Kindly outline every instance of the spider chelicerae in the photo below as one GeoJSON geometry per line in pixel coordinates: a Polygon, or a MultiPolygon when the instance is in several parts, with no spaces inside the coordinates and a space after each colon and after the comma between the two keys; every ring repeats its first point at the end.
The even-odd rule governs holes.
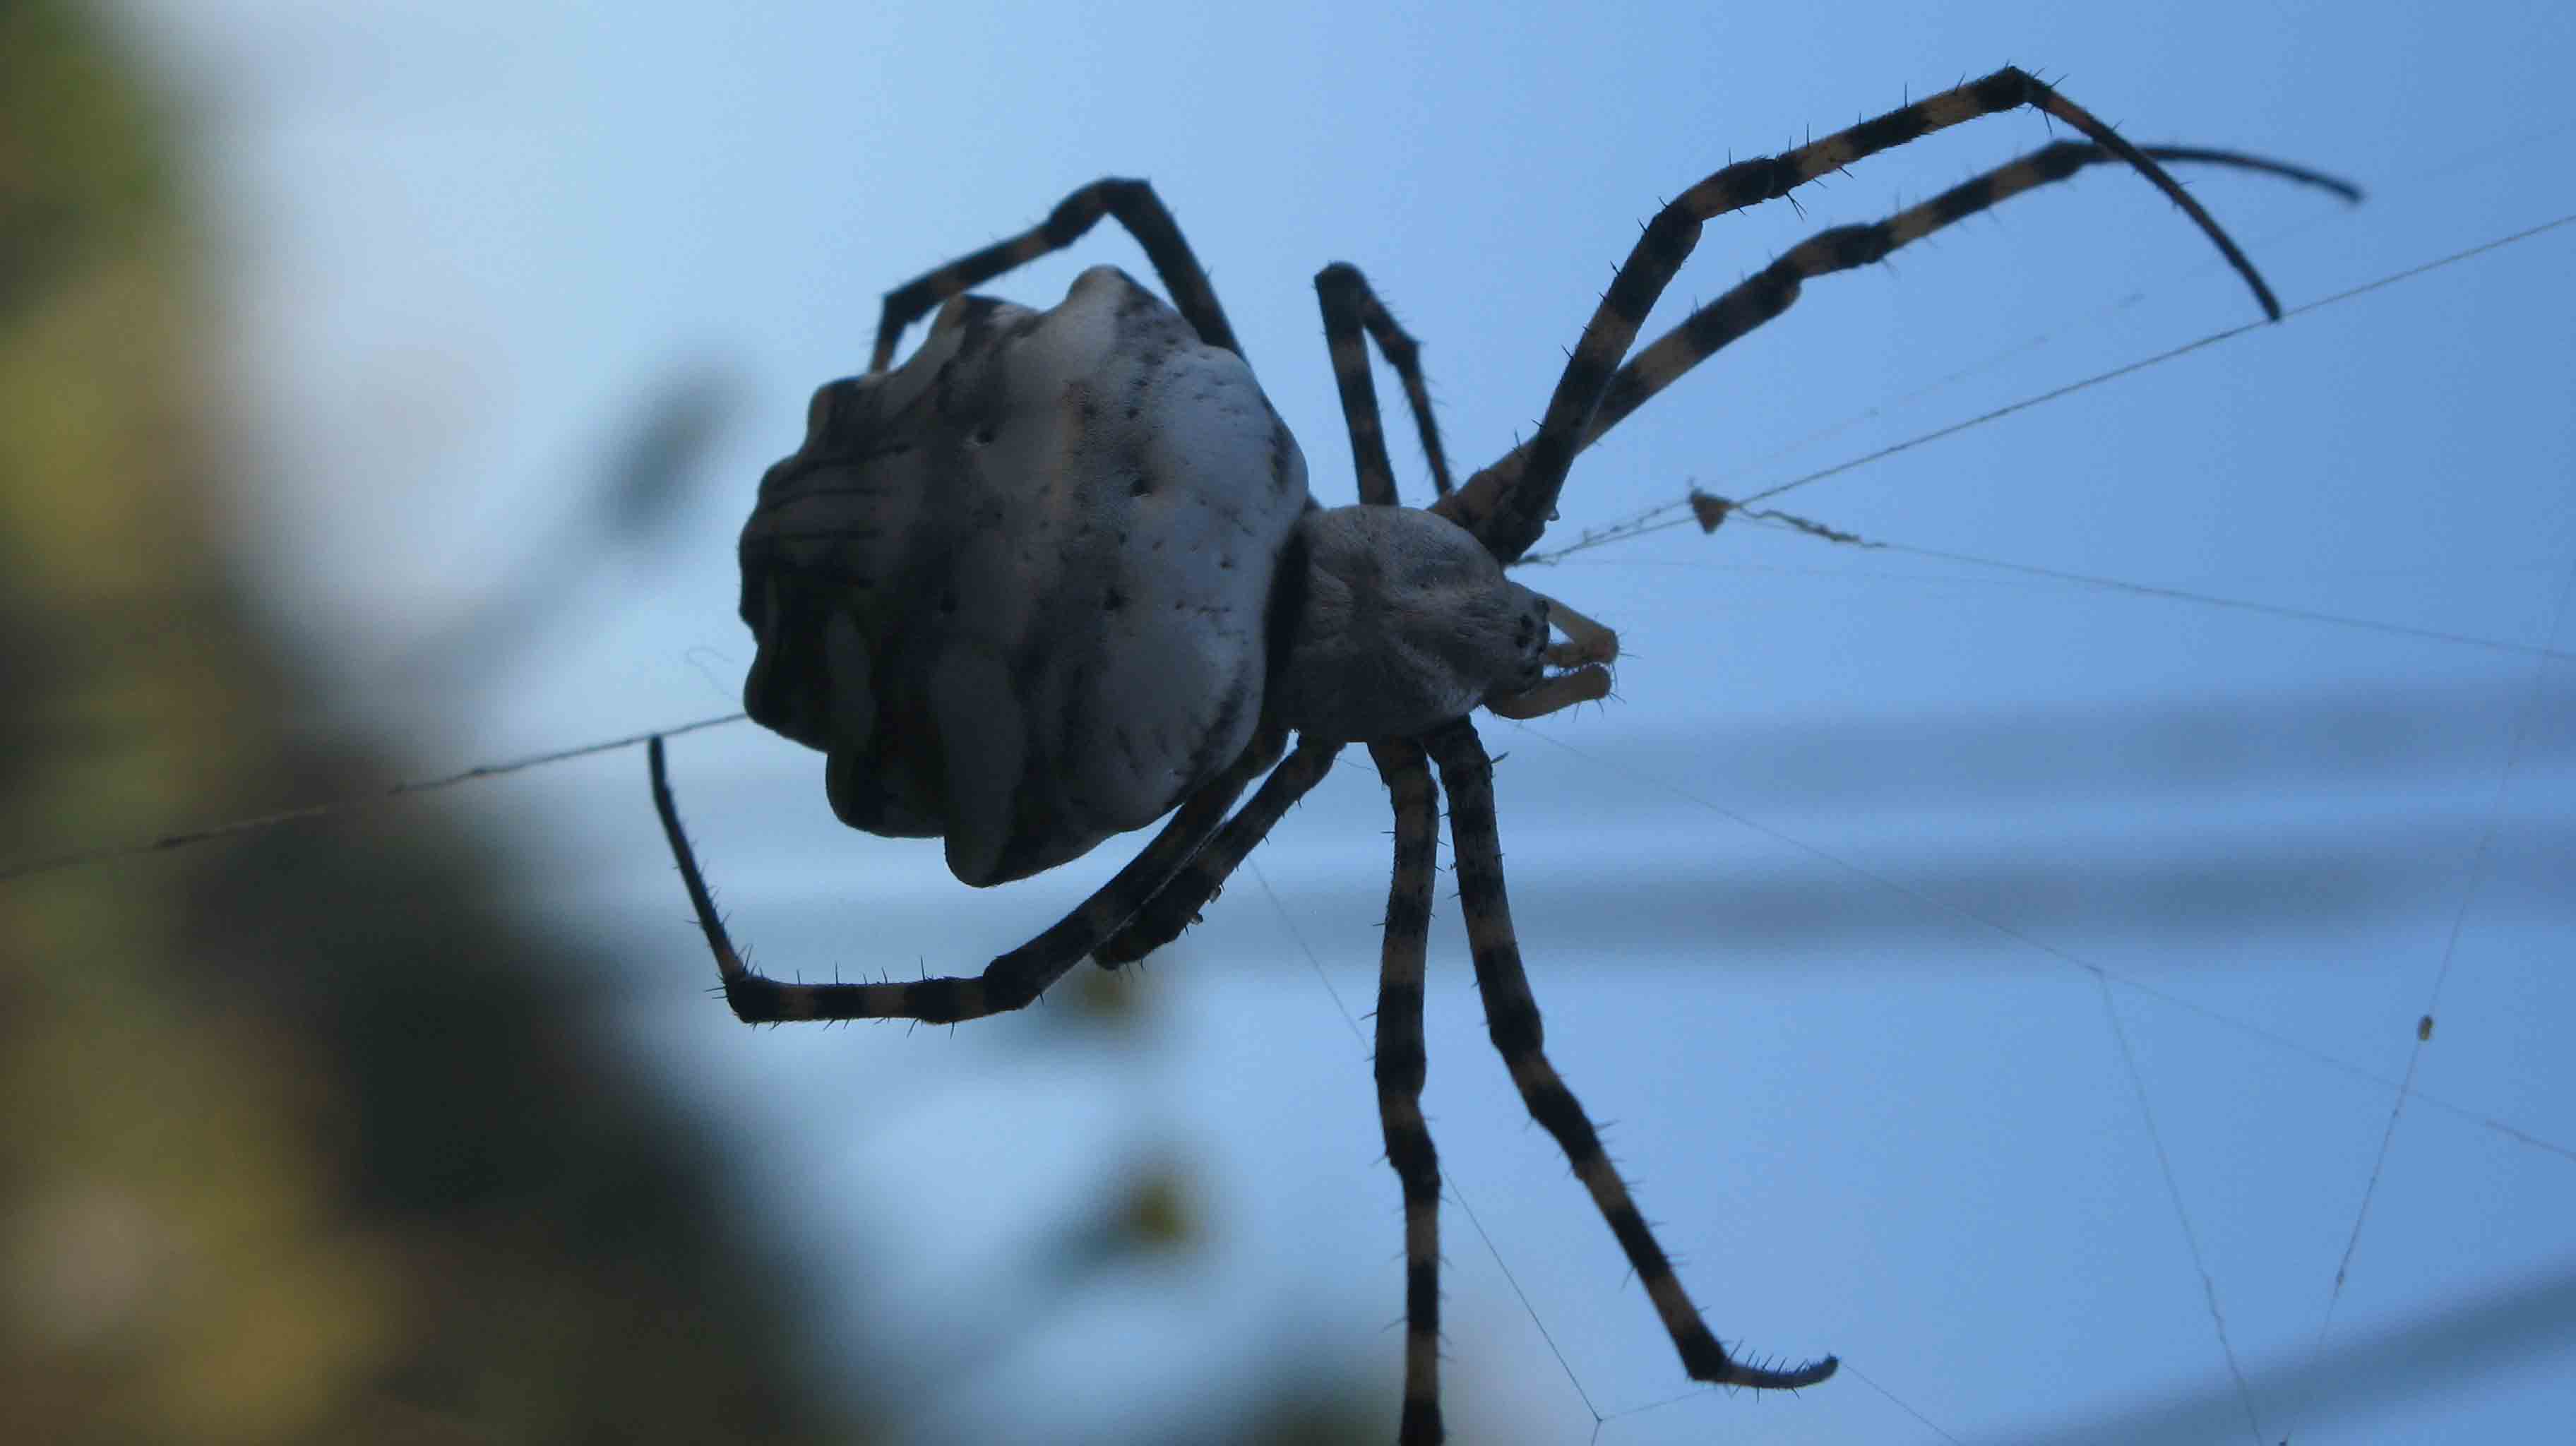
{"type": "Polygon", "coordinates": [[[817,392],[801,449],[771,469],[741,543],[743,617],[760,641],[744,697],[755,720],[828,753],[827,794],[843,821],[882,835],[943,837],[953,873],[972,885],[1025,877],[1169,814],[1159,833],[1111,880],[1055,925],[970,976],[873,983],[789,984],[750,971],[719,918],[672,801],[661,738],[649,748],[654,801],[734,1012],[746,1022],[871,1019],[956,1022],[1024,1007],[1086,957],[1114,969],[1174,939],[1348,743],[1365,743],[1389,792],[1396,825],[1373,1064],[1385,1143],[1405,1209],[1407,1347],[1400,1441],[1438,1442],[1438,1161],[1422,1114],[1424,965],[1441,795],[1447,795],[1457,888],[1491,1037],[1532,1116],[1553,1135],[1627,1256],[1693,1380],[1788,1390],[1826,1380],[1837,1360],[1760,1365],[1724,1348],[1702,1320],[1576,1099],[1550,1063],[1508,909],[1488,757],[1468,713],[1527,718],[1607,696],[1612,631],[1505,578],[1550,521],[1573,457],[1690,368],[1791,306],[1805,280],[1874,263],[1915,239],[2098,162],[2125,162],[2189,215],[2277,319],[2280,308],[2249,260],[2159,162],[2233,165],[2348,190],[2314,173],[2230,151],[2134,146],[2042,82],[2009,67],[1790,151],[1727,165],[1681,194],[1649,222],[1573,349],[1534,436],[1454,488],[1413,341],[1348,263],[1315,276],[1361,504],[1326,510],[1307,497],[1302,455],[1258,388],[1204,272],[1153,189],[1140,180],[1106,179],[1072,193],[1039,225],[887,292],[868,372],[817,392]],[[1637,331],[1709,221],[1941,128],[2028,105],[2079,132],[1879,221],[1815,234],[1632,356],[1637,331]],[[1106,214],[1134,235],[1170,295],[1170,306],[1109,267],[1084,273],[1061,306],[1044,314],[966,294],[969,288],[1073,243],[1106,214]],[[1425,510],[1399,505],[1364,336],[1401,379],[1438,496],[1425,510]],[[903,331],[937,308],[929,339],[901,369],[892,364],[903,331]]]}

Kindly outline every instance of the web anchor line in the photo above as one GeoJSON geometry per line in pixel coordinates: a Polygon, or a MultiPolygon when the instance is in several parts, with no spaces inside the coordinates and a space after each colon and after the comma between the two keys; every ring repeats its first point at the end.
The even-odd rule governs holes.
{"type": "MultiPolygon", "coordinates": [[[[2036,407],[2135,374],[2276,324],[2258,321],[2225,328],[2180,345],[1916,435],[1834,465],[1814,470],[1729,503],[1739,509],[2036,407]]],[[[2284,311],[2280,322],[2321,311],[2575,224],[2576,213],[2569,214],[2391,273],[2284,311]]],[[[1564,547],[1525,554],[1520,565],[1550,564],[1578,552],[1686,523],[1698,512],[1692,495],[1648,508],[1628,518],[1588,530],[1564,547]]]]}
{"type": "Polygon", "coordinates": [[[657,737],[669,738],[744,721],[747,714],[739,712],[702,718],[664,728],[478,765],[437,777],[397,782],[380,790],[123,843],[85,847],[14,862],[0,868],[0,884],[65,870],[260,832],[283,825],[335,816],[422,794],[642,745],[657,737]]]}

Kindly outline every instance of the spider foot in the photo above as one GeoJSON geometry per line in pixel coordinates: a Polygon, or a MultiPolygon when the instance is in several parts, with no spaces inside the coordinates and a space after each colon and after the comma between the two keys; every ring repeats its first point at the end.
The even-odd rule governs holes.
{"type": "Polygon", "coordinates": [[[1837,1373],[1839,1358],[1830,1355],[1787,1369],[1758,1366],[1737,1360],[1704,1327],[1678,1342],[1685,1370],[1693,1380],[1749,1388],[1795,1390],[1820,1383],[1837,1373]]]}

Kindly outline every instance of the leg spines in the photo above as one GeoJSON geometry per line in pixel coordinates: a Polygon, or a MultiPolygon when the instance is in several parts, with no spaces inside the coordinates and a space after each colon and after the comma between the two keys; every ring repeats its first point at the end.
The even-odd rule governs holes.
{"type": "Polygon", "coordinates": [[[1397,324],[1356,267],[1338,261],[1325,267],[1314,277],[1339,394],[1351,440],[1360,501],[1378,506],[1399,503],[1362,331],[1374,340],[1403,385],[1436,494],[1446,496],[1453,485],[1419,359],[1419,344],[1397,324]]]}
{"type": "Polygon", "coordinates": [[[1832,1357],[1784,1372],[1751,1366],[1731,1358],[1710,1334],[1600,1142],[1598,1133],[1543,1053],[1543,1026],[1518,953],[1503,876],[1489,760],[1471,725],[1461,719],[1425,737],[1448,794],[1458,887],[1480,991],[1485,999],[1489,1031],[1533,1118],[1555,1137],[1653,1301],[1687,1370],[1694,1379],[1757,1387],[1796,1387],[1822,1380],[1836,1369],[1832,1357]]]}
{"type": "Polygon", "coordinates": [[[939,978],[902,983],[838,984],[806,984],[774,980],[754,973],[725,981],[721,990],[738,1020],[752,1024],[895,1018],[945,1024],[1020,1008],[1035,997],[1037,990],[1014,978],[988,984],[988,978],[939,978]]]}
{"type": "Polygon", "coordinates": [[[2270,287],[2238,245],[2197,200],[2181,187],[2156,161],[2096,118],[2043,84],[2024,76],[2030,103],[2064,121],[2126,163],[2174,202],[2220,251],[2253,292],[2270,320],[2278,321],[2282,310],[2270,287]]]}
{"type": "Polygon", "coordinates": [[[1406,1377],[1398,1439],[1402,1446],[1431,1446],[1445,1435],[1437,1397],[1439,1313],[1437,1218],[1440,1186],[1436,1152],[1419,1104],[1427,1067],[1423,1034],[1423,978],[1436,853],[1438,798],[1419,745],[1408,741],[1372,744],[1370,751],[1388,788],[1396,820],[1394,859],[1383,944],[1376,1030],[1375,1073],[1386,1156],[1401,1185],[1406,1224],[1406,1377]]]}
{"type": "Polygon", "coordinates": [[[1361,322],[1369,291],[1358,270],[1344,263],[1334,263],[1318,273],[1315,280],[1332,366],[1350,442],[1359,499],[1363,504],[1391,506],[1399,503],[1386,444],[1361,322]]]}
{"type": "Polygon", "coordinates": [[[1936,122],[1933,100],[1906,105],[1860,124],[1820,145],[1811,144],[1805,151],[1824,151],[1811,168],[1801,166],[1787,185],[1794,186],[1831,167],[1916,140],[1945,122],[1936,122]],[[1838,146],[1846,135],[1849,141],[1838,146]]]}
{"type": "Polygon", "coordinates": [[[1144,180],[1114,180],[1102,183],[1108,209],[1134,234],[1172,293],[1174,303],[1209,345],[1242,354],[1203,267],[1197,262],[1173,217],[1144,180]]]}
{"type": "MultiPolygon", "coordinates": [[[[1602,297],[1601,311],[1619,322],[1626,339],[1618,339],[1618,332],[1603,331],[1601,345],[1617,347],[1605,359],[1614,366],[1672,277],[1694,249],[1703,228],[1701,220],[1682,202],[1665,206],[1647,225],[1626,264],[1621,267],[1602,297]]],[[[1595,337],[1587,333],[1583,350],[1590,350],[1595,337]]]]}
{"type": "Polygon", "coordinates": [[[1430,907],[1428,899],[1417,901],[1409,897],[1402,899],[1390,899],[1384,927],[1390,932],[1427,935],[1430,907]]]}
{"type": "Polygon", "coordinates": [[[1088,232],[1104,214],[1114,217],[1135,237],[1178,309],[1208,345],[1242,354],[1207,276],[1176,224],[1148,181],[1108,177],[1076,190],[1059,203],[1042,224],[926,273],[886,293],[869,371],[881,371],[889,367],[904,329],[950,297],[1044,255],[1064,248],[1088,232]]]}
{"type": "MultiPolygon", "coordinates": [[[[1800,296],[1802,279],[1873,263],[1905,245],[2027,191],[2071,177],[2083,169],[2123,158],[2095,143],[2069,140],[2052,143],[1870,226],[1843,227],[1819,234],[1703,307],[1654,342],[1637,350],[1604,387],[1601,400],[1575,448],[1581,451],[1701,361],[1785,311],[1800,296]]],[[[2359,190],[2338,178],[2243,153],[2203,148],[2142,147],[2144,154],[2160,162],[2209,164],[2258,171],[2330,190],[2351,200],[2359,190]]],[[[1486,487],[1500,494],[1528,465],[1534,444],[1525,444],[1468,482],[1471,491],[1486,487]]]]}
{"type": "Polygon", "coordinates": [[[2279,318],[2278,302],[2231,238],[2153,159],[2086,112],[2016,67],[2006,67],[1987,77],[1911,104],[1779,155],[1734,163],[1711,174],[1658,213],[1627,258],[1584,332],[1515,471],[1489,467],[1439,509],[1477,534],[1502,561],[1514,561],[1534,543],[1553,512],[1569,461],[1602,427],[1596,416],[1643,319],[1694,247],[1702,224],[1725,213],[1789,195],[1797,186],[1873,154],[1977,117],[2027,104],[2065,122],[2145,177],[2186,212],[2243,277],[2271,318],[2279,318]]]}
{"type": "Polygon", "coordinates": [[[1141,900],[1120,925],[1085,950],[1106,968],[1133,962],[1178,937],[1285,813],[1324,777],[1341,746],[1303,740],[1246,804],[1149,898],[1141,900]]]}
{"type": "Polygon", "coordinates": [[[902,983],[806,985],[769,979],[748,970],[718,915],[680,820],[668,783],[663,742],[656,736],[647,747],[654,802],[701,927],[716,960],[726,999],[738,1018],[750,1023],[888,1018],[951,1023],[1025,1007],[1148,901],[1224,822],[1227,811],[1252,779],[1276,761],[1284,745],[1284,731],[1265,724],[1245,751],[1225,772],[1185,800],[1162,830],[1102,888],[1035,939],[992,960],[980,976],[934,978],[902,983]]]}
{"type": "Polygon", "coordinates": [[[1372,293],[1361,318],[1403,385],[1436,496],[1445,496],[1453,489],[1452,479],[1419,357],[1419,344],[1399,327],[1372,293]]]}

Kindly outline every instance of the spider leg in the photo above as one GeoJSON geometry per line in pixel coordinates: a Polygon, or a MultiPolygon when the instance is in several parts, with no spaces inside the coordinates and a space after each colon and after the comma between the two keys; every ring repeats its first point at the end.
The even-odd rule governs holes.
{"type": "Polygon", "coordinates": [[[1438,1215],[1440,1184],[1436,1152],[1419,1104],[1428,1068],[1423,1029],[1425,960],[1438,830],[1438,797],[1420,744],[1408,740],[1369,745],[1390,796],[1396,820],[1394,859],[1382,951],[1374,1068],[1387,1160],[1401,1184],[1405,1216],[1407,1350],[1399,1446],[1432,1446],[1445,1438],[1438,1400],[1439,1308],[1438,1215]]]}
{"type": "Polygon", "coordinates": [[[1365,328],[1403,383],[1437,494],[1446,497],[1453,487],[1419,360],[1419,344],[1396,323],[1355,266],[1338,261],[1324,268],[1314,279],[1351,444],[1360,500],[1371,505],[1399,505],[1382,429],[1370,364],[1360,333],[1365,328]]]}
{"type": "MultiPolygon", "coordinates": [[[[1800,280],[1867,264],[1907,244],[2031,189],[2070,178],[2086,167],[2122,159],[2096,144],[2069,140],[2042,147],[1871,226],[1836,228],[1821,234],[1705,306],[1651,344],[1637,350],[1608,382],[1595,413],[1580,434],[1575,450],[1582,451],[1697,364],[1785,309],[1797,297],[1800,280]]],[[[2215,165],[2267,173],[2336,192],[2350,202],[2360,199],[2359,189],[2335,177],[2240,152],[2191,147],[2153,146],[2140,149],[2159,162],[2215,165]]],[[[1468,483],[1471,488],[1492,474],[1506,483],[1523,467],[1528,449],[1525,443],[1468,483]]]]}
{"type": "Polygon", "coordinates": [[[2186,212],[2251,286],[2269,317],[2280,317],[2278,302],[2236,244],[2160,166],[2093,116],[2021,69],[2008,66],[1984,78],[1911,104],[1791,151],[1727,165],[1693,186],[1655,215],[1615,276],[1566,365],[1516,476],[1503,477],[1490,468],[1434,508],[1467,528],[1506,564],[1516,560],[1537,540],[1554,510],[1568,467],[1614,373],[1654,304],[1695,245],[1706,220],[1781,196],[1829,171],[1951,125],[2027,105],[2063,121],[2137,170],[2186,212]]]}
{"type": "Polygon", "coordinates": [[[980,976],[934,978],[902,983],[808,985],[782,982],[754,973],[744,963],[720,918],[681,823],[667,778],[662,737],[651,738],[648,756],[654,802],[699,922],[715,958],[728,1004],[744,1023],[889,1018],[949,1023],[1025,1007],[1114,931],[1216,832],[1241,790],[1277,760],[1285,742],[1284,730],[1266,724],[1234,764],[1185,800],[1155,838],[1093,895],[1036,938],[992,960],[980,976]]]}
{"type": "Polygon", "coordinates": [[[1096,181],[1069,194],[1040,225],[934,269],[886,293],[869,371],[883,371],[890,365],[902,332],[947,299],[987,280],[1074,243],[1105,214],[1115,218],[1137,239],[1178,309],[1208,345],[1243,354],[1206,275],[1166,207],[1146,180],[1113,177],[1096,181]]]}
{"type": "Polygon", "coordinates": [[[1839,1362],[1830,1356],[1786,1370],[1750,1366],[1729,1355],[1709,1330],[1604,1151],[1592,1123],[1543,1053],[1543,1023],[1520,958],[1507,900],[1491,782],[1491,763],[1471,724],[1462,718],[1423,737],[1449,798],[1455,872],[1480,992],[1487,1008],[1489,1033],[1533,1117],[1555,1137],[1625,1253],[1671,1336],[1687,1373],[1695,1380],[1761,1388],[1799,1388],[1833,1375],[1839,1362]]]}
{"type": "Polygon", "coordinates": [[[1322,779],[1343,745],[1301,738],[1298,746],[1233,818],[1124,918],[1123,923],[1091,952],[1103,968],[1114,968],[1141,958],[1178,937],[1193,922],[1243,860],[1287,811],[1322,779]]]}

